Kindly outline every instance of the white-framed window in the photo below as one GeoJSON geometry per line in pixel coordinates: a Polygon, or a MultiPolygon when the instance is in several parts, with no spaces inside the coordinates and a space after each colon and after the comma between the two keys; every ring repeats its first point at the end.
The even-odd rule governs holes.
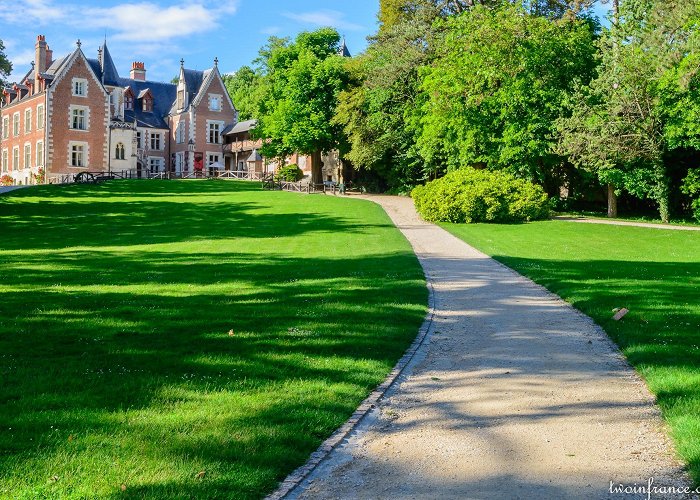
{"type": "Polygon", "coordinates": [[[207,121],[207,142],[210,144],[221,144],[221,131],[223,128],[224,122],[214,121],[207,121]]]}
{"type": "Polygon", "coordinates": [[[9,152],[7,148],[6,148],[2,150],[1,165],[0,163],[1,170],[3,173],[8,172],[9,154],[9,152]]]}
{"type": "Polygon", "coordinates": [[[133,110],[134,101],[134,97],[131,91],[126,91],[124,94],[124,106],[125,110],[133,110]]]}
{"type": "Polygon", "coordinates": [[[14,148],[13,146],[12,159],[12,170],[19,170],[19,161],[20,163],[19,154],[19,146],[15,146],[14,148]]]}
{"type": "Polygon", "coordinates": [[[37,106],[37,121],[36,128],[38,129],[42,129],[44,128],[45,116],[45,109],[43,104],[41,104],[37,106]]]}
{"type": "Polygon", "coordinates": [[[162,140],[161,133],[157,132],[157,133],[154,132],[150,134],[150,149],[153,150],[160,151],[162,148],[162,140]]]}
{"type": "Polygon", "coordinates": [[[37,141],[36,146],[36,164],[39,168],[44,166],[44,146],[43,141],[37,141]]]}
{"type": "Polygon", "coordinates": [[[88,146],[86,142],[81,142],[69,141],[69,166],[74,167],[83,168],[87,167],[88,161],[88,146]]]}
{"type": "Polygon", "coordinates": [[[13,136],[17,137],[20,133],[20,114],[21,113],[17,112],[13,114],[13,136]]]}
{"type": "Polygon", "coordinates": [[[124,144],[120,142],[115,147],[115,159],[120,160],[124,160],[125,158],[125,148],[124,144]]]}
{"type": "Polygon", "coordinates": [[[147,95],[147,96],[143,97],[142,102],[142,111],[145,112],[152,112],[153,110],[153,101],[151,97],[147,95]]]}
{"type": "Polygon", "coordinates": [[[86,79],[80,78],[72,78],[72,96],[87,97],[88,83],[86,79]]]}
{"type": "Polygon", "coordinates": [[[164,160],[163,158],[159,157],[149,157],[149,168],[151,173],[157,173],[161,171],[163,166],[164,160]]]}
{"type": "Polygon", "coordinates": [[[211,165],[220,161],[220,155],[217,153],[213,153],[209,152],[207,154],[207,165],[211,165]]]}
{"type": "Polygon", "coordinates": [[[221,111],[221,107],[222,97],[221,95],[214,94],[210,94],[209,97],[209,109],[212,111],[221,111]]]}
{"type": "Polygon", "coordinates": [[[177,152],[175,158],[175,164],[176,172],[181,172],[184,170],[185,162],[184,152],[177,152]]]}
{"type": "Polygon", "coordinates": [[[185,124],[183,121],[179,121],[176,130],[176,142],[177,144],[181,144],[185,142],[185,124]]]}
{"type": "Polygon", "coordinates": [[[32,112],[31,108],[29,108],[25,110],[24,119],[24,130],[25,134],[31,132],[32,128],[32,112]]]}
{"type": "Polygon", "coordinates": [[[26,168],[31,168],[31,152],[32,148],[30,143],[25,143],[24,146],[24,162],[23,166],[26,170],[26,168]]]}
{"type": "Polygon", "coordinates": [[[9,123],[9,116],[6,116],[2,118],[2,139],[8,139],[9,137],[9,132],[10,128],[9,123]]]}
{"type": "Polygon", "coordinates": [[[89,128],[89,108],[82,106],[70,106],[70,128],[74,130],[80,130],[87,131],[89,128]]]}

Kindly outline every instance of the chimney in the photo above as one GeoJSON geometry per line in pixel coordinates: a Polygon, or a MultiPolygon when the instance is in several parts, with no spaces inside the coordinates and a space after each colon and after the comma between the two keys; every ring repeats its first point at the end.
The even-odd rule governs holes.
{"type": "Polygon", "coordinates": [[[146,79],[146,73],[145,66],[143,62],[132,62],[132,68],[130,72],[130,77],[132,80],[145,81],[146,79]]]}
{"type": "Polygon", "coordinates": [[[53,61],[53,52],[50,48],[48,44],[46,46],[46,67],[47,71],[48,69],[51,65],[53,61]]]}
{"type": "Polygon", "coordinates": [[[48,46],[45,40],[45,35],[38,35],[35,47],[35,56],[34,75],[35,82],[34,86],[35,92],[40,90],[39,77],[39,73],[45,73],[47,68],[46,63],[48,46]]]}

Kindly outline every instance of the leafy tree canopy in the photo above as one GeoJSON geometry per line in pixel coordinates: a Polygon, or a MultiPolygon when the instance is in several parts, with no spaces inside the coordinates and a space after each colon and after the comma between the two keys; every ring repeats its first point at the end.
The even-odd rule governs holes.
{"type": "Polygon", "coordinates": [[[5,48],[1,39],[0,42],[0,87],[1,87],[7,84],[7,79],[12,71],[12,64],[7,58],[4,52],[5,48]]]}
{"type": "Polygon", "coordinates": [[[229,75],[224,75],[223,79],[227,90],[239,114],[239,120],[247,120],[256,118],[259,102],[264,91],[264,82],[261,74],[249,66],[242,66],[236,73],[229,75]]]}
{"type": "Polygon", "coordinates": [[[443,35],[436,40],[436,61],[425,69],[422,87],[426,94],[422,122],[423,128],[419,143],[422,154],[429,163],[453,169],[468,165],[482,165],[492,169],[506,169],[518,175],[546,184],[553,168],[564,160],[553,152],[555,143],[553,123],[565,112],[564,103],[577,81],[587,82],[592,76],[595,66],[594,26],[583,20],[556,21],[530,14],[516,6],[506,5],[497,9],[478,7],[468,13],[448,19],[445,23],[443,35]]]}
{"type": "Polygon", "coordinates": [[[305,32],[298,35],[294,42],[274,37],[261,53],[260,61],[264,82],[263,89],[257,107],[259,123],[254,132],[256,136],[267,139],[262,153],[270,157],[283,158],[295,152],[312,155],[314,159],[314,176],[317,180],[320,175],[320,153],[339,148],[342,142],[342,131],[338,125],[331,123],[338,100],[338,95],[347,85],[349,77],[345,59],[338,55],[340,40],[338,32],[330,28],[323,28],[313,32],[305,32]]]}

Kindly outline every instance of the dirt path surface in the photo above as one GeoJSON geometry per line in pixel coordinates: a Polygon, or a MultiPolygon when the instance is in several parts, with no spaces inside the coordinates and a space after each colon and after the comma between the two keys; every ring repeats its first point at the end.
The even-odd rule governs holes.
{"type": "Polygon", "coordinates": [[[584,217],[558,216],[552,219],[569,222],[596,224],[642,227],[647,228],[669,230],[694,231],[700,231],[700,226],[690,226],[654,223],[649,223],[629,221],[591,218],[584,217]]]}
{"type": "Polygon", "coordinates": [[[0,195],[3,194],[8,193],[15,190],[22,189],[27,187],[29,186],[9,186],[7,187],[0,187],[0,195]]]}
{"type": "Polygon", "coordinates": [[[656,485],[683,487],[688,484],[663,427],[650,393],[599,327],[557,297],[482,254],[440,228],[419,219],[409,198],[371,197],[383,207],[412,244],[434,288],[435,316],[429,327],[429,338],[400,379],[343,443],[338,446],[288,498],[396,499],[417,498],[493,499],[646,498],[646,494],[610,494],[610,482],[643,485],[652,476],[656,485]]]}

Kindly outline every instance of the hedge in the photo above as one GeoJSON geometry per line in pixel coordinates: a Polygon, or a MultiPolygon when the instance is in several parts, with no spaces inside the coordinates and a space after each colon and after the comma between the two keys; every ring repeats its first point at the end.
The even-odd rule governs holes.
{"type": "Polygon", "coordinates": [[[411,193],[418,212],[426,221],[462,223],[485,222],[507,223],[529,221],[547,218],[550,214],[551,202],[542,187],[500,171],[479,170],[472,168],[463,168],[448,174],[444,177],[415,188],[411,193]]]}

